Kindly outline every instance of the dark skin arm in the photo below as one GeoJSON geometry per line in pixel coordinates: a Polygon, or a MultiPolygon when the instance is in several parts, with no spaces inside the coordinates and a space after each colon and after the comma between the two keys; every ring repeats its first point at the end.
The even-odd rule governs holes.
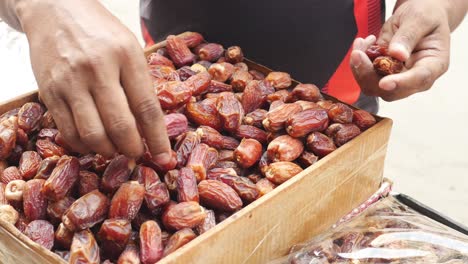
{"type": "Polygon", "coordinates": [[[132,33],[115,17],[96,0],[69,0],[65,1],[47,0],[0,0],[2,8],[2,17],[13,26],[20,28],[26,33],[30,47],[32,67],[38,84],[41,98],[52,114],[57,125],[66,140],[74,150],[84,153],[92,151],[108,156],[116,152],[132,157],[137,157],[143,154],[144,149],[141,137],[145,139],[156,163],[163,165],[171,161],[170,146],[163,120],[163,112],[154,93],[142,49],[132,33]]]}
{"type": "Polygon", "coordinates": [[[355,40],[350,63],[355,77],[365,94],[380,97],[386,101],[392,101],[402,99],[416,93],[428,90],[439,77],[448,70],[449,64],[450,34],[462,21],[468,9],[468,1],[462,0],[399,0],[396,5],[394,13],[385,23],[377,40],[373,35],[365,39],[359,38],[355,40]],[[375,73],[371,62],[364,53],[367,48],[375,42],[389,46],[389,54],[405,62],[407,70],[402,73],[381,77],[375,73]]]}

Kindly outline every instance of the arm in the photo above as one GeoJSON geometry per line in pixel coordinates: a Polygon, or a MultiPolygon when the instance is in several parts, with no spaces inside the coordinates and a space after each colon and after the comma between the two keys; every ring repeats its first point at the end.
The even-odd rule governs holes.
{"type": "Polygon", "coordinates": [[[365,94],[378,96],[387,101],[392,101],[404,98],[416,93],[428,90],[439,77],[448,70],[450,53],[450,32],[460,24],[466,14],[468,3],[464,0],[399,0],[396,5],[394,13],[384,24],[377,40],[373,36],[366,39],[356,38],[350,62],[353,73],[365,94]],[[379,76],[374,72],[372,64],[363,51],[376,40],[378,44],[389,46],[389,54],[394,57],[405,62],[406,70],[401,73],[383,77],[379,76]]]}
{"type": "Polygon", "coordinates": [[[143,154],[144,148],[141,138],[145,138],[155,162],[164,165],[172,161],[169,142],[163,120],[163,113],[155,96],[142,49],[131,32],[124,26],[96,0],[69,0],[65,1],[47,0],[0,0],[2,7],[2,17],[15,26],[21,25],[22,30],[26,33],[29,42],[32,66],[39,88],[41,98],[53,116],[58,128],[72,148],[79,152],[93,151],[108,156],[118,152],[134,158],[143,154]]]}

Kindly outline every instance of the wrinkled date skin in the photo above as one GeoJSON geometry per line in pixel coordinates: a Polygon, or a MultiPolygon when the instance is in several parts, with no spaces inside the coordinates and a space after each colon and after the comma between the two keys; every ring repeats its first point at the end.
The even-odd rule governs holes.
{"type": "Polygon", "coordinates": [[[247,114],[246,114],[243,120],[243,124],[245,125],[249,125],[254,126],[258,128],[263,128],[262,120],[266,118],[267,111],[263,109],[257,109],[247,114]]]}
{"type": "Polygon", "coordinates": [[[177,189],[177,179],[179,176],[180,175],[179,170],[171,170],[167,172],[164,177],[164,181],[168,189],[171,193],[175,193],[177,189]]]}
{"type": "Polygon", "coordinates": [[[162,258],[163,254],[163,248],[162,241],[161,230],[158,224],[154,221],[150,220],[145,222],[141,225],[139,234],[140,242],[140,259],[143,264],[151,264],[155,263],[162,258]]]}
{"type": "Polygon", "coordinates": [[[244,58],[244,55],[242,49],[238,46],[232,46],[228,48],[225,53],[225,58],[227,62],[234,64],[242,62],[244,58]]]}
{"type": "Polygon", "coordinates": [[[7,184],[11,181],[16,180],[23,180],[23,179],[17,167],[12,166],[3,170],[3,172],[0,178],[0,182],[6,184],[7,184]]]}
{"type": "Polygon", "coordinates": [[[76,232],[74,235],[72,243],[70,250],[70,255],[69,264],[79,264],[83,263],[92,264],[100,264],[100,252],[99,247],[91,231],[87,230],[82,230],[84,231],[76,232]]]}
{"type": "Polygon", "coordinates": [[[373,62],[373,65],[375,72],[382,76],[383,76],[400,73],[403,69],[405,64],[401,61],[395,58],[388,56],[379,56],[381,57],[377,57],[373,62]]]}
{"type": "Polygon", "coordinates": [[[180,67],[191,64],[193,63],[195,59],[195,55],[191,52],[187,45],[182,38],[173,35],[169,35],[166,39],[166,46],[167,52],[169,55],[171,59],[177,67],[180,67]]]}
{"type": "Polygon", "coordinates": [[[219,63],[213,63],[208,70],[209,74],[211,75],[213,80],[221,82],[225,82],[231,77],[235,70],[235,68],[232,64],[225,62],[221,62],[219,63]]]}
{"type": "Polygon", "coordinates": [[[185,133],[184,137],[176,147],[177,167],[180,168],[186,165],[188,159],[191,153],[196,146],[201,143],[201,139],[200,134],[192,131],[190,131],[185,133]]]}
{"type": "Polygon", "coordinates": [[[63,224],[64,223],[60,223],[55,233],[55,244],[64,249],[69,249],[71,246],[73,240],[74,232],[71,231],[66,228],[63,224]]]}
{"type": "Polygon", "coordinates": [[[18,121],[17,123],[18,118],[16,116],[12,116],[0,122],[0,159],[2,160],[7,158],[15,147],[16,138],[18,127],[18,121]]]}
{"type": "Polygon", "coordinates": [[[119,257],[116,263],[119,264],[140,264],[140,254],[138,249],[136,245],[132,243],[128,243],[125,249],[119,257]]]}
{"type": "Polygon", "coordinates": [[[44,114],[44,110],[40,104],[34,102],[30,102],[23,105],[20,109],[18,113],[18,126],[22,129],[28,134],[33,131],[38,129],[39,127],[42,116],[44,114]]]}
{"type": "Polygon", "coordinates": [[[185,82],[190,88],[192,93],[192,96],[197,96],[202,94],[206,92],[211,82],[211,75],[206,71],[197,74],[188,78],[185,82]]]}
{"type": "Polygon", "coordinates": [[[60,157],[66,154],[66,153],[65,149],[61,147],[47,139],[40,139],[36,141],[36,149],[39,154],[42,158],[46,158],[54,156],[58,156],[60,157]]]}
{"type": "Polygon", "coordinates": [[[266,144],[267,142],[267,133],[263,130],[254,126],[246,125],[241,125],[236,131],[234,134],[237,138],[241,139],[245,138],[250,139],[248,138],[254,139],[261,143],[262,144],[266,144]]]}
{"type": "Polygon", "coordinates": [[[272,110],[267,113],[266,117],[263,122],[263,126],[269,131],[274,132],[279,131],[285,128],[285,123],[290,117],[296,113],[300,112],[302,110],[301,106],[297,104],[292,103],[290,104],[283,104],[272,110]]]}
{"type": "Polygon", "coordinates": [[[336,147],[332,139],[325,135],[319,132],[315,132],[310,134],[307,138],[306,145],[308,150],[311,151],[318,156],[322,158],[323,157],[329,154],[334,151],[336,147]]]}
{"type": "Polygon", "coordinates": [[[277,89],[284,89],[290,87],[292,83],[292,80],[289,74],[284,72],[271,72],[266,76],[265,80],[271,84],[271,85],[277,89]]]}
{"type": "Polygon", "coordinates": [[[217,160],[217,153],[216,149],[212,148],[205,144],[201,143],[196,146],[189,157],[187,164],[187,168],[188,167],[192,169],[198,182],[206,178],[207,169],[208,170],[214,166],[217,160]]]}
{"type": "Polygon", "coordinates": [[[232,168],[214,168],[210,170],[207,175],[207,179],[214,180],[219,180],[221,175],[225,174],[234,176],[238,176],[237,172],[232,168]]]}
{"type": "Polygon", "coordinates": [[[199,202],[199,198],[197,184],[197,180],[194,173],[192,169],[188,167],[185,167],[180,169],[179,173],[179,177],[177,179],[177,194],[178,194],[177,198],[178,202],[187,202],[191,201],[195,202],[199,202]]]}
{"type": "Polygon", "coordinates": [[[232,150],[223,149],[218,152],[218,161],[234,161],[234,151],[232,150]]]}
{"type": "Polygon", "coordinates": [[[53,128],[44,128],[40,130],[37,136],[38,139],[48,139],[53,142],[54,142],[56,137],[59,132],[57,129],[53,128]]]}
{"type": "Polygon", "coordinates": [[[310,152],[304,151],[301,155],[297,160],[298,163],[305,169],[317,162],[319,157],[310,152]]]}
{"type": "MultiPolygon", "coordinates": [[[[13,225],[14,225],[18,222],[19,218],[19,214],[14,207],[8,204],[3,204],[0,197],[0,219],[4,221],[13,225]]],[[[0,192],[0,196],[1,196],[1,190],[0,192]]],[[[0,187],[1,189],[1,185],[0,187]]]]}
{"type": "Polygon", "coordinates": [[[169,203],[170,197],[168,189],[165,183],[160,182],[159,177],[150,179],[148,176],[145,180],[145,194],[144,196],[147,208],[149,209],[152,214],[157,214],[161,211],[162,207],[169,203]]]}
{"type": "Polygon", "coordinates": [[[74,202],[75,200],[74,198],[67,196],[62,199],[55,202],[49,203],[47,207],[47,215],[50,221],[55,225],[59,224],[62,220],[63,215],[74,202]]]}
{"type": "Polygon", "coordinates": [[[326,110],[322,109],[308,109],[301,112],[294,114],[287,120],[286,125],[286,130],[289,135],[296,138],[303,137],[307,135],[311,132],[318,131],[322,131],[326,129],[329,123],[328,116],[326,110]]]}
{"type": "Polygon", "coordinates": [[[184,228],[174,233],[168,240],[163,252],[163,255],[166,256],[173,252],[179,248],[186,244],[195,238],[196,238],[196,234],[189,228],[184,228]]]}
{"type": "Polygon", "coordinates": [[[328,113],[329,118],[334,122],[339,123],[345,124],[347,123],[351,123],[353,118],[353,111],[351,108],[346,105],[342,103],[335,103],[329,108],[328,113]]]}
{"type": "Polygon", "coordinates": [[[200,199],[202,204],[208,207],[228,212],[232,212],[240,209],[243,204],[241,199],[234,189],[233,189],[228,185],[220,181],[212,180],[204,180],[199,183],[198,188],[200,199]]]}
{"type": "Polygon", "coordinates": [[[267,150],[267,155],[269,160],[273,162],[284,161],[292,161],[296,159],[300,156],[304,149],[304,147],[301,141],[288,135],[283,135],[276,138],[269,143],[267,150]]]}
{"type": "Polygon", "coordinates": [[[62,156],[55,167],[50,176],[45,182],[43,187],[42,192],[48,199],[56,201],[61,199],[65,197],[68,192],[73,186],[78,179],[79,175],[79,162],[77,158],[69,156],[62,156]]]}
{"type": "Polygon", "coordinates": [[[112,193],[116,191],[120,186],[120,185],[128,180],[131,173],[135,166],[135,161],[132,159],[130,159],[123,155],[119,155],[112,160],[105,170],[102,178],[101,187],[102,191],[106,193],[112,193]]]}
{"type": "Polygon", "coordinates": [[[97,174],[89,171],[88,171],[83,170],[79,172],[78,187],[78,192],[80,196],[82,196],[94,190],[100,189],[99,188],[99,182],[100,180],[97,174]]]}
{"type": "Polygon", "coordinates": [[[230,137],[224,136],[216,130],[208,126],[200,126],[196,131],[196,132],[200,137],[201,142],[206,144],[210,146],[211,147],[218,149],[226,149],[233,150],[239,145],[239,141],[235,139],[230,137]]]}
{"type": "Polygon", "coordinates": [[[312,84],[299,84],[291,91],[290,96],[287,100],[291,102],[302,100],[306,101],[315,102],[319,101],[322,97],[320,90],[316,85],[312,84]]]}
{"type": "Polygon", "coordinates": [[[166,128],[169,138],[173,139],[185,132],[186,132],[188,125],[188,121],[185,115],[177,113],[173,113],[164,116],[164,120],[165,122],[166,128]]]}
{"type": "Polygon", "coordinates": [[[259,197],[260,197],[272,191],[276,186],[276,185],[272,183],[272,182],[265,178],[262,178],[255,184],[259,193],[259,197]]]}
{"type": "Polygon", "coordinates": [[[46,216],[48,203],[45,196],[42,194],[41,190],[43,187],[45,181],[40,179],[32,179],[34,180],[27,181],[24,187],[23,194],[23,209],[25,215],[29,221],[42,219],[46,219],[46,216]]]}
{"type": "Polygon", "coordinates": [[[211,127],[219,131],[221,130],[222,126],[221,120],[218,116],[218,112],[216,104],[217,100],[216,98],[208,98],[198,102],[188,102],[186,106],[186,115],[189,120],[194,123],[198,125],[203,126],[202,125],[211,127]]]}
{"type": "Polygon", "coordinates": [[[49,250],[51,250],[54,244],[54,228],[52,224],[45,220],[34,220],[28,224],[24,233],[27,237],[28,237],[33,241],[41,245],[49,250]]]}
{"type": "Polygon", "coordinates": [[[235,132],[242,122],[244,115],[244,110],[241,104],[237,99],[233,93],[228,92],[224,92],[220,94],[217,100],[217,108],[219,117],[221,120],[223,127],[226,131],[235,132]]]}
{"type": "Polygon", "coordinates": [[[372,62],[378,57],[383,56],[387,56],[388,52],[388,47],[386,46],[374,44],[374,45],[369,46],[369,47],[365,52],[366,54],[372,62]]]}
{"type": "Polygon", "coordinates": [[[262,155],[262,146],[260,142],[254,139],[244,138],[234,152],[234,158],[239,165],[244,168],[248,168],[253,166],[257,161],[259,161],[262,155]]]}
{"type": "Polygon", "coordinates": [[[170,205],[168,206],[162,216],[162,221],[165,227],[170,230],[179,230],[185,228],[194,228],[202,223],[206,216],[205,212],[200,205],[196,202],[181,202],[181,203],[170,205]]]}
{"type": "Polygon", "coordinates": [[[108,219],[103,222],[97,236],[101,245],[102,251],[103,249],[102,255],[111,259],[117,259],[122,252],[125,248],[130,238],[131,233],[132,229],[131,224],[127,219],[108,219]]]}
{"type": "Polygon", "coordinates": [[[153,53],[152,53],[147,57],[147,61],[148,65],[158,65],[167,66],[172,68],[175,69],[173,62],[164,56],[156,52],[153,53]]]}
{"type": "Polygon", "coordinates": [[[205,210],[206,216],[202,223],[198,226],[197,225],[196,230],[198,233],[200,235],[206,232],[212,228],[216,225],[216,221],[215,214],[213,210],[205,210]]]}
{"type": "Polygon", "coordinates": [[[108,198],[97,190],[95,190],[76,200],[65,213],[62,218],[63,223],[68,229],[72,231],[81,230],[89,228],[102,221],[106,218],[109,208],[110,202],[108,198]]]}
{"type": "Polygon", "coordinates": [[[362,132],[360,130],[356,125],[352,124],[344,124],[342,128],[337,131],[334,136],[334,141],[335,143],[338,147],[343,145],[357,136],[362,132]]]}
{"type": "Polygon", "coordinates": [[[234,90],[240,92],[244,91],[247,85],[253,80],[253,76],[251,74],[244,70],[236,70],[233,74],[231,78],[231,84],[234,90]]]}
{"type": "Polygon", "coordinates": [[[238,194],[244,202],[248,203],[252,202],[258,198],[259,194],[259,193],[255,184],[247,178],[245,177],[234,176],[225,174],[224,175],[220,175],[219,179],[224,183],[225,183],[234,189],[238,194]]]}
{"type": "Polygon", "coordinates": [[[145,187],[136,181],[130,181],[122,184],[113,197],[111,203],[109,210],[109,218],[122,218],[127,219],[130,221],[134,219],[139,211],[145,196],[145,187]]]}
{"type": "Polygon", "coordinates": [[[283,161],[279,161],[281,162],[275,162],[270,164],[266,170],[265,175],[267,179],[276,184],[281,184],[299,173],[302,172],[303,169],[295,163],[283,161]]]}
{"type": "Polygon", "coordinates": [[[213,62],[217,61],[223,54],[224,52],[224,48],[222,45],[215,43],[208,43],[206,44],[202,44],[201,43],[200,48],[196,48],[197,52],[197,54],[201,60],[203,60],[213,62]]]}
{"type": "Polygon", "coordinates": [[[42,179],[46,180],[49,178],[57,164],[60,159],[61,158],[57,156],[54,156],[43,159],[41,162],[38,170],[34,178],[37,179],[42,179]]]}
{"type": "Polygon", "coordinates": [[[361,131],[364,131],[371,127],[376,123],[376,119],[371,114],[366,111],[362,110],[355,110],[353,113],[353,123],[359,127],[361,131]]]}
{"type": "Polygon", "coordinates": [[[187,84],[183,82],[177,81],[171,81],[162,84],[162,86],[158,90],[157,96],[161,105],[161,107],[165,110],[177,109],[187,103],[190,99],[192,95],[191,87],[187,84]]]}
{"type": "Polygon", "coordinates": [[[36,174],[42,160],[42,159],[38,153],[34,151],[26,151],[22,153],[19,163],[19,170],[23,178],[23,179],[28,180],[34,177],[36,174]]]}

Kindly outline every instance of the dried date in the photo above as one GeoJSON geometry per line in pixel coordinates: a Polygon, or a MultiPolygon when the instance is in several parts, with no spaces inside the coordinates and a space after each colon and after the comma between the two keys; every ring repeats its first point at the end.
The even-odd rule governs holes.
{"type": "Polygon", "coordinates": [[[222,182],[214,180],[204,180],[199,183],[198,188],[201,203],[211,208],[229,212],[235,211],[241,208],[243,204],[241,199],[234,189],[233,189],[228,185],[222,182]]]}
{"type": "Polygon", "coordinates": [[[66,195],[76,182],[79,176],[79,162],[77,158],[63,155],[60,159],[51,174],[49,178],[46,180],[42,189],[42,192],[48,199],[56,201],[61,199],[66,196],[66,195]]]}
{"type": "Polygon", "coordinates": [[[28,224],[24,233],[25,235],[35,242],[47,249],[50,250],[52,249],[54,242],[54,227],[48,221],[44,220],[34,220],[28,224]]]}
{"type": "Polygon", "coordinates": [[[177,194],[178,194],[177,198],[178,202],[188,202],[190,201],[199,202],[199,198],[197,184],[197,180],[193,171],[190,167],[185,167],[180,169],[178,178],[177,179],[177,194]]]}
{"type": "Polygon", "coordinates": [[[150,264],[155,263],[161,259],[163,255],[163,247],[162,243],[161,230],[158,224],[154,221],[150,220],[145,222],[141,225],[139,233],[140,243],[140,259],[143,264],[150,264]]]}
{"type": "Polygon", "coordinates": [[[23,179],[28,180],[34,177],[36,174],[39,168],[42,159],[38,153],[34,151],[26,151],[22,153],[19,163],[19,170],[23,178],[23,179]]]}
{"type": "Polygon", "coordinates": [[[122,184],[113,197],[110,204],[109,213],[109,218],[120,218],[127,219],[130,221],[134,219],[139,211],[143,201],[145,197],[145,186],[141,185],[136,181],[130,181],[122,184]]]}
{"type": "Polygon", "coordinates": [[[281,162],[275,162],[270,164],[267,168],[265,174],[266,178],[272,182],[276,184],[281,184],[299,173],[302,172],[302,168],[296,164],[291,162],[283,161],[279,161],[281,162]]]}
{"type": "Polygon", "coordinates": [[[62,218],[62,220],[65,226],[72,231],[81,230],[89,228],[102,221],[106,218],[109,208],[110,203],[108,198],[97,190],[95,190],[76,200],[65,213],[62,218]]]}
{"type": "Polygon", "coordinates": [[[292,161],[296,159],[300,156],[304,149],[303,145],[301,141],[288,135],[283,135],[276,138],[269,143],[267,150],[267,155],[269,160],[274,162],[283,161],[292,161]]]}
{"type": "Polygon", "coordinates": [[[103,174],[101,185],[102,191],[108,193],[112,193],[116,191],[122,184],[128,180],[131,173],[135,166],[135,161],[132,159],[130,159],[123,155],[119,155],[112,159],[110,163],[107,167],[103,174]]]}
{"type": "Polygon", "coordinates": [[[313,152],[315,154],[321,158],[327,155],[332,152],[336,149],[336,147],[332,139],[325,135],[319,132],[315,132],[311,134],[307,137],[307,141],[306,145],[308,150],[313,152]]]}
{"type": "Polygon", "coordinates": [[[168,255],[176,250],[189,242],[195,238],[196,238],[196,234],[189,228],[184,228],[174,233],[168,240],[163,252],[163,256],[167,256],[168,255]]]}
{"type": "Polygon", "coordinates": [[[241,167],[246,168],[252,167],[255,163],[260,160],[262,153],[262,146],[260,142],[254,139],[248,138],[244,138],[234,152],[234,157],[236,161],[241,167]]]}
{"type": "Polygon", "coordinates": [[[237,128],[241,125],[244,115],[244,111],[242,106],[233,93],[228,92],[224,92],[220,94],[217,100],[217,107],[218,115],[220,119],[224,129],[227,131],[233,132],[237,130],[237,128]]]}
{"type": "Polygon", "coordinates": [[[24,186],[23,195],[23,207],[24,213],[26,217],[29,221],[42,219],[46,219],[48,203],[45,196],[41,191],[44,185],[45,180],[39,179],[32,179],[34,180],[27,181],[24,186]]]}
{"type": "Polygon", "coordinates": [[[130,222],[126,219],[108,219],[103,222],[97,235],[100,242],[102,251],[102,255],[111,259],[117,259],[124,250],[130,238],[131,233],[132,229],[130,222]]]}
{"type": "Polygon", "coordinates": [[[87,230],[83,230],[74,234],[70,250],[70,255],[69,264],[78,264],[82,263],[93,264],[100,264],[100,252],[99,247],[91,231],[87,230]]]}
{"type": "Polygon", "coordinates": [[[297,113],[290,116],[286,122],[286,130],[289,135],[296,138],[303,137],[307,135],[312,132],[325,130],[327,128],[329,121],[328,116],[326,110],[322,109],[308,109],[297,113]]]}

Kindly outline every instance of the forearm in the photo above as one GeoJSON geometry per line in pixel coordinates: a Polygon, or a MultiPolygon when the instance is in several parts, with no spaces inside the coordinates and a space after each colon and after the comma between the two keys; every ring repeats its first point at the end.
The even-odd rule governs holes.
{"type": "Polygon", "coordinates": [[[448,23],[451,31],[454,31],[458,25],[462,22],[468,10],[468,0],[438,0],[430,2],[426,0],[397,0],[393,13],[402,3],[410,1],[419,1],[423,4],[427,4],[438,3],[446,10],[448,23]]]}
{"type": "Polygon", "coordinates": [[[0,18],[3,20],[12,27],[16,29],[21,31],[21,24],[17,16],[16,11],[16,5],[17,5],[19,1],[15,0],[0,0],[0,18]]]}

